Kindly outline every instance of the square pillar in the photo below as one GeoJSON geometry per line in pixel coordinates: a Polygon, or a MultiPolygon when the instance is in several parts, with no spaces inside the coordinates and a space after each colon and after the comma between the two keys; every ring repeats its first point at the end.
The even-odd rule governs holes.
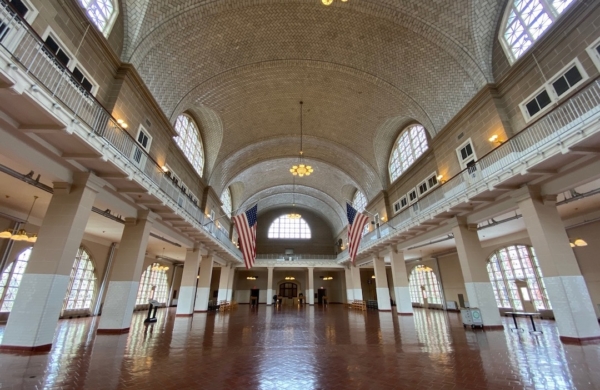
{"type": "Polygon", "coordinates": [[[52,345],[56,328],[67,290],[75,257],[80,246],[96,195],[102,187],[101,180],[89,174],[76,176],[73,183],[54,183],[54,191],[32,252],[5,329],[0,349],[30,351],[49,351],[52,345]]]}
{"type": "Polygon", "coordinates": [[[268,306],[272,305],[273,298],[272,300],[272,298],[274,294],[273,291],[273,273],[274,267],[268,267],[268,271],[267,290],[267,304],[268,306]]]}
{"type": "Polygon", "coordinates": [[[154,213],[146,212],[139,215],[137,220],[132,218],[127,218],[115,260],[97,332],[101,334],[111,334],[128,332],[130,327],[139,287],[150,230],[155,217],[154,213]]]}
{"type": "Polygon", "coordinates": [[[354,265],[350,265],[350,270],[352,278],[353,294],[353,299],[356,300],[363,300],[362,287],[362,285],[360,275],[360,269],[354,265]]]}
{"type": "Polygon", "coordinates": [[[468,299],[470,306],[479,308],[481,312],[484,328],[489,330],[498,329],[503,329],[502,323],[499,311],[487,270],[487,259],[482,249],[477,232],[476,224],[467,226],[466,221],[460,219],[457,226],[453,228],[454,240],[455,238],[460,263],[468,299]]]}
{"type": "Polygon", "coordinates": [[[200,270],[197,282],[196,299],[194,309],[195,312],[206,312],[208,309],[208,302],[211,296],[210,288],[214,261],[212,254],[202,259],[200,266],[200,270]]]}
{"type": "Polygon", "coordinates": [[[413,310],[409,287],[409,283],[404,255],[402,251],[399,251],[395,248],[391,247],[386,255],[391,264],[392,276],[397,312],[398,315],[413,315],[413,310]]]}
{"type": "Polygon", "coordinates": [[[348,303],[352,302],[354,299],[354,294],[352,280],[352,275],[350,267],[348,267],[344,269],[344,270],[346,286],[346,290],[347,302],[348,303]]]}
{"type": "Polygon", "coordinates": [[[178,302],[176,312],[176,316],[192,316],[194,309],[194,302],[196,295],[196,288],[198,281],[198,272],[202,257],[202,251],[198,248],[191,248],[186,250],[186,255],[182,275],[178,302]]]}
{"type": "Polygon", "coordinates": [[[314,305],[314,268],[312,267],[308,267],[308,301],[309,305],[314,305]]]}
{"type": "Polygon", "coordinates": [[[232,301],[233,293],[233,287],[235,279],[235,268],[236,268],[235,264],[231,264],[230,267],[229,276],[228,287],[227,300],[231,302],[232,301]]]}
{"type": "Polygon", "coordinates": [[[227,301],[228,296],[228,292],[230,269],[228,265],[221,265],[221,270],[220,275],[218,295],[218,302],[223,301],[227,301]]]}
{"type": "Polygon", "coordinates": [[[600,339],[600,328],[587,287],[572,249],[562,221],[555,204],[556,197],[543,197],[531,189],[529,194],[522,196],[517,202],[524,219],[541,270],[542,276],[557,324],[561,341],[579,343],[581,342],[600,339]]]}
{"type": "Polygon", "coordinates": [[[391,306],[388,283],[387,281],[386,268],[385,263],[383,258],[376,256],[373,259],[375,275],[376,289],[378,308],[379,311],[391,311],[391,306]]]}

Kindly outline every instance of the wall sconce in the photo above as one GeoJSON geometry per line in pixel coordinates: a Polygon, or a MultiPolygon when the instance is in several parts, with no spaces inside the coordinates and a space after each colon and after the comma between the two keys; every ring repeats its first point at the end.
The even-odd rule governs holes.
{"type": "Polygon", "coordinates": [[[446,182],[446,180],[443,180],[443,176],[442,174],[438,174],[440,175],[436,176],[437,181],[442,184],[446,182]]]}
{"type": "Polygon", "coordinates": [[[285,280],[295,280],[295,277],[291,276],[287,276],[286,278],[285,276],[285,280]]]}
{"type": "Polygon", "coordinates": [[[386,222],[387,218],[384,216],[383,216],[379,219],[383,222],[386,222]]]}
{"type": "Polygon", "coordinates": [[[164,164],[161,168],[164,173],[168,173],[169,172],[169,168],[165,165],[164,164]]]}
{"type": "Polygon", "coordinates": [[[496,133],[489,138],[489,142],[501,144],[505,141],[501,141],[496,133]]]}
{"type": "Polygon", "coordinates": [[[256,280],[257,278],[257,276],[249,276],[245,279],[250,280],[256,280]]]}
{"type": "Polygon", "coordinates": [[[372,275],[371,277],[372,279],[376,279],[375,275],[372,275]]]}
{"type": "Polygon", "coordinates": [[[128,124],[122,119],[117,119],[117,123],[124,129],[127,129],[128,128],[128,124]]]}
{"type": "Polygon", "coordinates": [[[332,280],[333,280],[333,277],[331,276],[322,276],[320,277],[323,281],[332,280]]]}
{"type": "Polygon", "coordinates": [[[588,245],[586,241],[580,238],[577,238],[569,243],[572,248],[575,247],[581,247],[586,246],[588,245]]]}

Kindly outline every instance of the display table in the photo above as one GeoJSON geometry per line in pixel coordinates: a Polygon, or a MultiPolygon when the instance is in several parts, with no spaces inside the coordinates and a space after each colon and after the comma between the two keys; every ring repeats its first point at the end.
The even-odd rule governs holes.
{"type": "Polygon", "coordinates": [[[523,329],[519,328],[517,324],[516,317],[529,317],[530,319],[533,330],[529,332],[535,334],[540,334],[544,332],[537,330],[534,322],[533,317],[536,316],[541,317],[540,313],[534,312],[535,313],[523,312],[508,312],[505,314],[508,314],[512,316],[514,322],[515,328],[512,329],[514,330],[518,330],[523,331],[523,329]]]}

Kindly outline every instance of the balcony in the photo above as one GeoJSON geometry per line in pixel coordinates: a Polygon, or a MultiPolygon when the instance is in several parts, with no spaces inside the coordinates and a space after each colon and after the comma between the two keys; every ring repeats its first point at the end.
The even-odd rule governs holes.
{"type": "MultiPolygon", "coordinates": [[[[576,163],[575,158],[567,156],[594,155],[600,144],[600,80],[596,79],[544,116],[496,148],[479,160],[472,166],[462,171],[409,207],[397,214],[377,230],[371,231],[362,238],[357,257],[399,242],[404,233],[423,225],[435,226],[439,220],[453,214],[455,208],[482,197],[493,198],[494,194],[507,189],[514,189],[527,183],[531,176],[549,174],[559,171],[562,167],[576,163]]],[[[342,263],[349,260],[347,250],[337,255],[337,262],[342,263]]]]}
{"type": "Polygon", "coordinates": [[[115,192],[129,195],[137,203],[157,209],[159,213],[175,215],[168,218],[175,227],[194,239],[201,242],[234,261],[241,262],[241,252],[221,229],[214,228],[211,220],[205,216],[197,204],[168,178],[154,159],[124,130],[104,107],[74,79],[72,73],[45,49],[43,41],[27,23],[13,11],[10,4],[0,1],[0,47],[0,85],[18,99],[3,94],[2,106],[18,120],[19,130],[36,134],[33,138],[49,149],[58,151],[65,160],[72,162],[74,166],[91,171],[108,182],[115,192]],[[39,123],[27,123],[36,115],[40,118],[39,123]]]}

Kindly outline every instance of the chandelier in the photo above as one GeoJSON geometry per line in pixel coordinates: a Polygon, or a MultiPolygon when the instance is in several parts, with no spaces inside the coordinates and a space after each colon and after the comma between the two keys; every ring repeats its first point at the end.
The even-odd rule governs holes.
{"type": "Polygon", "coordinates": [[[295,280],[295,277],[291,276],[287,276],[286,275],[285,280],[295,280]]]}
{"type": "MultiPolygon", "coordinates": [[[[290,219],[300,219],[301,217],[301,215],[293,212],[294,213],[287,214],[287,218],[290,219]]],[[[295,178],[294,176],[293,189],[293,201],[292,206],[295,207],[295,178]]]]}
{"type": "MultiPolygon", "coordinates": [[[[28,233],[25,229],[19,229],[16,234],[12,234],[11,230],[8,229],[0,233],[0,238],[9,239],[16,241],[24,241],[34,243],[37,241],[37,235],[28,233]]],[[[34,200],[26,219],[25,224],[27,224],[31,213],[34,206],[39,196],[34,196],[34,200]]]]}
{"type": "Polygon", "coordinates": [[[416,271],[421,272],[431,272],[432,270],[432,268],[427,266],[421,265],[419,265],[415,267],[416,271]]]}
{"type": "Polygon", "coordinates": [[[165,272],[170,269],[169,268],[168,266],[163,266],[158,263],[154,263],[152,266],[151,270],[154,271],[161,272],[165,272]]]}
{"type": "Polygon", "coordinates": [[[309,165],[303,164],[303,145],[302,141],[303,137],[303,103],[304,102],[300,101],[300,107],[301,111],[300,120],[300,151],[299,156],[298,165],[293,165],[290,171],[292,175],[301,177],[308,176],[313,172],[313,168],[309,165]]]}
{"type": "MultiPolygon", "coordinates": [[[[322,4],[326,6],[328,6],[332,4],[333,2],[333,0],[322,0],[322,4]]],[[[347,0],[342,0],[340,1],[344,3],[347,2],[349,1],[347,0]]]]}

